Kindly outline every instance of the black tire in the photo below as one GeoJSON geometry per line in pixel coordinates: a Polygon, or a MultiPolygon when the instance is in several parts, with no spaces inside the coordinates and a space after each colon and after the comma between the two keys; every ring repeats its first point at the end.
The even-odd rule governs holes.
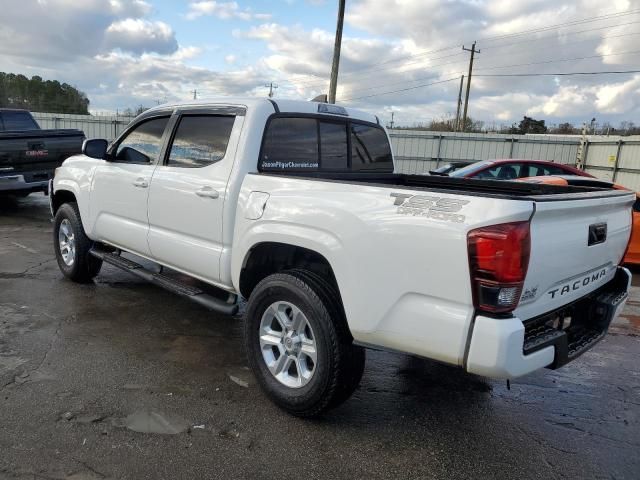
{"type": "Polygon", "coordinates": [[[291,414],[301,417],[313,417],[339,405],[351,396],[357,386],[363,373],[365,360],[364,349],[354,345],[347,325],[339,298],[334,288],[320,276],[304,270],[292,270],[287,272],[270,275],[257,285],[250,297],[245,318],[245,344],[249,363],[261,387],[274,403],[291,414]],[[259,338],[261,320],[268,307],[278,301],[290,302],[303,312],[313,331],[316,343],[317,361],[313,375],[307,384],[298,388],[289,387],[280,382],[270,371],[262,355],[259,338]]]}
{"type": "Polygon", "coordinates": [[[88,238],[83,228],[77,204],[74,202],[62,204],[55,214],[53,234],[54,248],[57,262],[60,269],[65,276],[75,282],[80,283],[88,283],[99,273],[103,261],[93,256],[89,252],[92,247],[94,242],[88,238]],[[61,224],[66,220],[73,234],[75,243],[75,254],[72,255],[73,261],[71,264],[67,264],[64,259],[59,242],[59,235],[61,224]]]}
{"type": "Polygon", "coordinates": [[[345,362],[348,366],[345,372],[348,376],[347,380],[341,383],[337,392],[328,408],[330,409],[338,406],[351,397],[361,381],[364,372],[366,360],[365,348],[359,346],[353,345],[353,339],[348,328],[341,298],[336,288],[323,277],[313,272],[302,269],[294,269],[287,272],[300,278],[306,282],[319,296],[327,307],[331,309],[330,314],[332,318],[339,320],[339,325],[351,343],[351,348],[347,349],[347,358],[345,362]]]}

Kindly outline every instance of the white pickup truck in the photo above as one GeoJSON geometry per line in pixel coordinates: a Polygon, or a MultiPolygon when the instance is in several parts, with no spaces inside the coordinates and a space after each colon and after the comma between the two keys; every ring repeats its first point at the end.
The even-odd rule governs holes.
{"type": "Polygon", "coordinates": [[[633,193],[617,190],[396,174],[387,133],[375,116],[339,106],[299,101],[230,98],[218,101],[163,105],[143,113],[111,144],[97,139],[85,141],[82,155],[71,157],[57,171],[50,190],[56,256],[62,273],[76,282],[92,281],[105,261],[220,312],[236,314],[241,297],[247,299],[245,338],[248,360],[262,388],[275,403],[297,416],[314,416],[348,399],[364,373],[365,347],[394,350],[455,365],[471,373],[497,378],[515,378],[545,367],[557,368],[586,351],[605,335],[609,325],[625,304],[631,276],[620,264],[630,236],[633,193]]]}

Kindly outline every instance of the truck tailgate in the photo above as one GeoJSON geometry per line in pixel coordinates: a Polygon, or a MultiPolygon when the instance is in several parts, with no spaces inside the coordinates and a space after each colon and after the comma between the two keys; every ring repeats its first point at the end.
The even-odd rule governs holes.
{"type": "Polygon", "coordinates": [[[612,191],[573,200],[560,200],[536,201],[534,213],[531,220],[531,252],[528,270],[519,306],[514,313],[523,321],[566,305],[601,287],[613,278],[627,246],[631,231],[631,206],[635,199],[635,193],[623,191],[612,191]]]}

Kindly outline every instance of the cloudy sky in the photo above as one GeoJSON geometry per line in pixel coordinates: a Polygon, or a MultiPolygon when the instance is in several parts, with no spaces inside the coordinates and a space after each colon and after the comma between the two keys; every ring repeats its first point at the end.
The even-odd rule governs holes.
{"type": "MultiPolygon", "coordinates": [[[[640,74],[572,76],[508,76],[504,75],[640,70],[640,0],[526,0],[347,0],[347,6],[337,102],[370,110],[388,119],[392,110],[398,123],[424,122],[454,113],[460,75],[466,72],[469,54],[460,48],[476,40],[481,53],[476,57],[469,115],[490,123],[509,124],[526,114],[546,119],[549,124],[570,121],[579,124],[594,117],[600,122],[640,121],[640,74]]],[[[208,1],[174,0],[3,0],[0,21],[0,70],[69,82],[88,94],[92,111],[106,111],[189,98],[195,88],[201,98],[220,95],[266,95],[265,83],[277,83],[276,97],[308,99],[327,90],[335,28],[337,0],[208,1]]]]}

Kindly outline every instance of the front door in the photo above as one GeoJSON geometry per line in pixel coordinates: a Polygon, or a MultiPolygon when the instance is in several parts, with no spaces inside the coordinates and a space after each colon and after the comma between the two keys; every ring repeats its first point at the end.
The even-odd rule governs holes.
{"type": "Polygon", "coordinates": [[[179,117],[173,138],[167,149],[165,162],[157,167],[152,177],[148,203],[149,225],[149,244],[152,255],[159,262],[204,280],[216,283],[220,280],[220,259],[223,248],[223,215],[229,177],[233,166],[239,135],[244,117],[228,114],[181,113],[179,117]]]}
{"type": "Polygon", "coordinates": [[[170,117],[168,115],[143,120],[128,130],[109,150],[109,159],[98,166],[94,174],[91,195],[90,221],[93,225],[92,232],[96,239],[144,256],[149,256],[150,252],[147,238],[149,227],[147,211],[147,203],[151,179],[160,154],[164,133],[170,117]]]}

